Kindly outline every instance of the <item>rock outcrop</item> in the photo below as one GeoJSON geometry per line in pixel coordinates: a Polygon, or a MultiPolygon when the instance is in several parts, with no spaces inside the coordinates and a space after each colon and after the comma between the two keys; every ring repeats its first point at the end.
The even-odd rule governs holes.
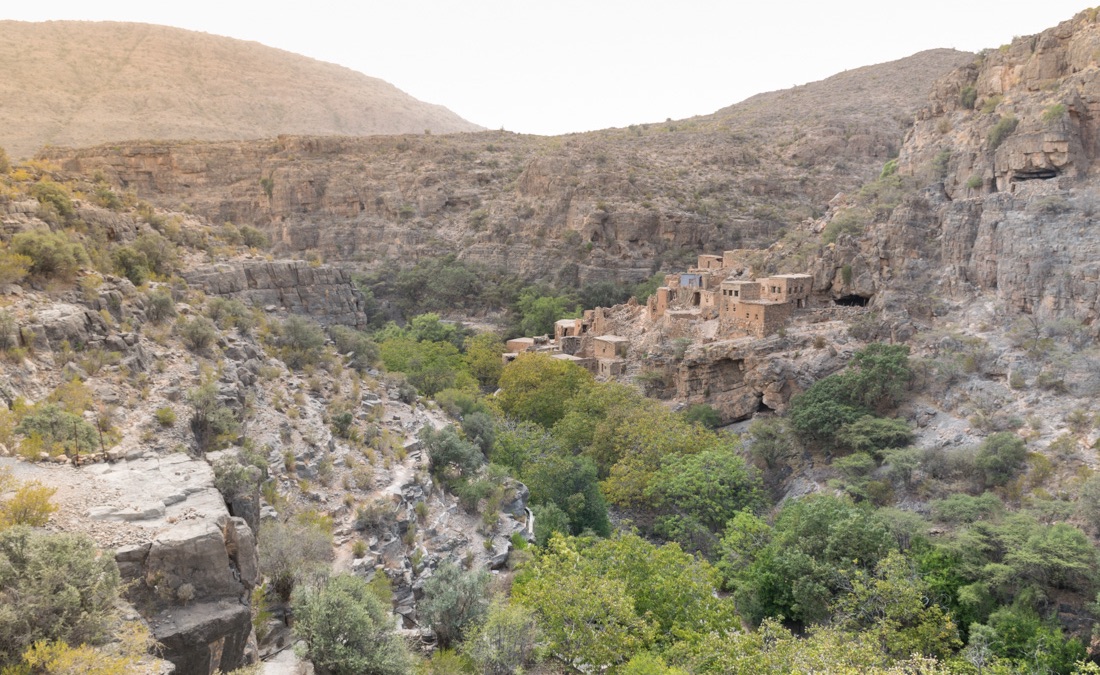
{"type": "Polygon", "coordinates": [[[906,183],[930,186],[910,193],[885,221],[873,225],[863,237],[840,236],[836,244],[819,250],[814,263],[815,287],[836,298],[851,293],[871,300],[872,307],[895,314],[929,318],[946,310],[946,303],[968,303],[981,296],[1009,315],[1030,314],[1042,322],[1070,319],[1100,331],[1100,286],[1096,261],[1099,245],[1096,161],[1100,154],[1100,68],[1100,28],[1094,12],[1087,11],[1039,35],[1017,38],[1012,44],[987,53],[941,80],[902,146],[898,167],[906,183]]]}
{"type": "Polygon", "coordinates": [[[349,272],[327,265],[314,266],[302,261],[238,261],[231,264],[219,264],[194,268],[183,274],[189,285],[208,294],[242,300],[260,308],[269,307],[309,316],[323,324],[339,324],[362,328],[367,322],[364,299],[353,283],[349,272]]]}
{"type": "Polygon", "coordinates": [[[10,467],[18,479],[35,480],[55,489],[62,510],[54,525],[64,530],[88,533],[104,547],[113,550],[124,582],[129,582],[128,598],[141,610],[157,641],[164,646],[162,657],[176,665],[176,675],[210,675],[217,669],[228,671],[243,665],[252,629],[248,593],[258,582],[258,559],[254,535],[243,519],[230,517],[220,493],[213,487],[213,472],[208,462],[180,454],[134,453],[132,458],[80,467],[35,465],[0,457],[0,466],[10,467]]]}

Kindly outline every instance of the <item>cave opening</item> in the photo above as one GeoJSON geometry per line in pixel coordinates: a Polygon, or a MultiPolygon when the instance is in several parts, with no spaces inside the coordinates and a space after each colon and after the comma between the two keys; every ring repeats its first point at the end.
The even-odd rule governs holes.
{"type": "Polygon", "coordinates": [[[773,413],[776,411],[774,409],[766,404],[763,399],[763,394],[757,394],[758,404],[755,412],[759,414],[760,413],[773,413]]]}
{"type": "Polygon", "coordinates": [[[1054,178],[1058,176],[1058,171],[1054,169],[1036,169],[1027,171],[1017,171],[1013,173],[1011,180],[1014,181],[1041,180],[1046,180],[1054,178]]]}
{"type": "Polygon", "coordinates": [[[853,294],[837,297],[834,301],[836,305],[852,307],[866,307],[870,301],[870,297],[853,294]]]}

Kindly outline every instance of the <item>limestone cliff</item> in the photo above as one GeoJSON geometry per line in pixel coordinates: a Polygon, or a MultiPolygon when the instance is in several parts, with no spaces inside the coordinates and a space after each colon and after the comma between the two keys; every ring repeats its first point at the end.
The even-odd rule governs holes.
{"type": "Polygon", "coordinates": [[[842,236],[837,243],[818,250],[814,285],[836,297],[854,294],[873,299],[873,307],[926,318],[980,298],[990,300],[1008,314],[1027,313],[1043,321],[1069,319],[1094,327],[1100,315],[1100,287],[1096,262],[1099,249],[1096,160],[1100,153],[1100,64],[1097,60],[1100,32],[1095,12],[1087,11],[1041,34],[1019,38],[1000,49],[988,52],[942,79],[901,148],[898,171],[913,189],[887,219],[872,226],[863,237],[842,236]]]}
{"type": "Polygon", "coordinates": [[[42,155],[74,172],[99,172],[145,199],[176,209],[181,203],[212,221],[255,225],[268,231],[280,252],[295,256],[313,248],[327,261],[367,266],[382,258],[409,260],[450,253],[533,277],[551,278],[565,266],[576,266],[581,282],[612,277],[638,279],[666,263],[676,266],[699,251],[769,245],[783,227],[820,214],[820,206],[837,193],[870,178],[897,149],[905,129],[935,79],[973,56],[949,50],[935,50],[891,63],[854,70],[817,83],[758,96],[705,117],[551,138],[492,132],[475,134],[361,138],[285,138],[244,143],[132,143],[79,150],[49,149],[42,155]]]}

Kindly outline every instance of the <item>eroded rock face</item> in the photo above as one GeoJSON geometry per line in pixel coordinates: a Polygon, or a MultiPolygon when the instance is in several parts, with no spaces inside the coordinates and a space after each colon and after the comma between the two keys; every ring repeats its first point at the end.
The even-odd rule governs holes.
{"type": "Polygon", "coordinates": [[[183,274],[189,285],[211,295],[239,299],[260,308],[272,306],[297,314],[308,315],[323,324],[340,324],[360,328],[365,326],[367,320],[363,298],[352,282],[349,272],[328,265],[312,266],[303,261],[242,261],[231,264],[221,264],[198,267],[183,274]]]}
{"type": "Polygon", "coordinates": [[[386,258],[405,262],[448,253],[530,277],[552,278],[567,270],[581,283],[611,278],[640,279],[652,274],[655,262],[698,251],[767,246],[781,229],[809,214],[839,191],[850,189],[877,173],[896,148],[910,114],[921,108],[930,84],[969,57],[953,50],[933,50],[891,63],[861,68],[791,90],[763,94],[714,114],[687,120],[552,138],[497,132],[444,136],[366,137],[284,137],[254,142],[200,143],[132,143],[79,150],[47,149],[43,153],[73,172],[103,172],[110,180],[152,202],[173,207],[185,202],[192,212],[217,223],[229,221],[263,228],[271,237],[277,253],[296,256],[311,248],[333,263],[369,267],[386,258]]]}

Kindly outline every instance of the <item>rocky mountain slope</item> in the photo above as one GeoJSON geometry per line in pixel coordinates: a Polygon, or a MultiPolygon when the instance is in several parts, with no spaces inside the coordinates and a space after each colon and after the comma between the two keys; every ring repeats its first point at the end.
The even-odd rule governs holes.
{"type": "MultiPolygon", "coordinates": [[[[940,81],[902,146],[898,162],[899,181],[907,186],[900,206],[871,222],[864,236],[840,236],[835,244],[815,251],[815,287],[838,296],[851,292],[869,298],[878,309],[929,317],[990,302],[1006,321],[1022,315],[1043,323],[1071,320],[1095,333],[1100,311],[1100,286],[1096,282],[1097,229],[1097,180],[1095,174],[1100,126],[1100,64],[1097,59],[1100,35],[1095,12],[1088,11],[1038,35],[1019,38],[999,49],[987,52],[940,81]]],[[[836,214],[845,212],[844,199],[838,201],[836,214]]],[[[771,264],[785,266],[781,252],[771,264]]]]}
{"type": "Polygon", "coordinates": [[[421,102],[383,81],[344,68],[250,42],[168,27],[133,23],[56,21],[39,23],[1,21],[0,26],[0,67],[6,73],[0,85],[0,144],[16,157],[29,156],[44,145],[85,145],[145,138],[218,140],[264,138],[279,134],[354,135],[475,131],[481,129],[441,106],[421,102]]]}
{"type": "Polygon", "coordinates": [[[75,172],[101,172],[114,183],[158,204],[186,207],[213,220],[255,225],[269,233],[282,253],[296,254],[313,249],[329,262],[367,266],[384,257],[409,260],[448,253],[535,277],[553,278],[567,265],[582,280],[644,277],[667,261],[683,261],[699,251],[769,245],[785,227],[822,214],[822,206],[839,191],[850,190],[877,174],[883,163],[897,152],[901,138],[937,78],[974,57],[951,50],[933,50],[891,63],[863,68],[794,89],[760,95],[709,116],[550,138],[491,132],[470,135],[351,138],[285,138],[243,143],[132,143],[79,150],[49,149],[44,156],[75,172]]]}

